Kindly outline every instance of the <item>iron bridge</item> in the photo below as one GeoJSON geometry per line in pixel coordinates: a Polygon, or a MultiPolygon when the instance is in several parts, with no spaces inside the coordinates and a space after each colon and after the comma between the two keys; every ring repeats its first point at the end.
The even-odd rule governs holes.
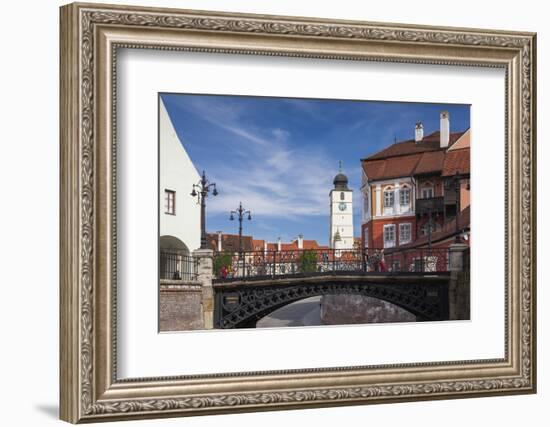
{"type": "Polygon", "coordinates": [[[422,273],[410,273],[390,274],[361,272],[336,274],[332,272],[325,274],[321,273],[298,276],[261,278],[254,280],[247,278],[224,281],[215,281],[213,285],[215,297],[214,318],[214,327],[219,329],[255,327],[257,321],[283,306],[313,296],[352,294],[376,298],[396,305],[415,315],[418,321],[434,321],[447,320],[449,316],[449,285],[450,275],[447,271],[430,274],[422,273]]]}

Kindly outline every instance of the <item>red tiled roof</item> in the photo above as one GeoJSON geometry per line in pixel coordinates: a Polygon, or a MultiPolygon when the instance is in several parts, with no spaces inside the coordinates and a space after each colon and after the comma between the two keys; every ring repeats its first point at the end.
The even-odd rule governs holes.
{"type": "MultiPolygon", "coordinates": [[[[404,141],[393,144],[386,148],[362,160],[368,160],[383,159],[389,157],[407,155],[417,153],[422,153],[428,151],[432,151],[441,150],[440,145],[440,131],[436,131],[431,134],[423,138],[422,141],[417,143],[414,139],[404,141]]],[[[454,132],[449,135],[449,147],[453,145],[466,131],[461,132],[454,132]]]]}
{"type": "Polygon", "coordinates": [[[424,152],[421,156],[419,161],[415,168],[414,173],[415,175],[438,172],[442,170],[444,161],[446,155],[444,151],[438,150],[439,151],[424,152]]]}
{"type": "Polygon", "coordinates": [[[449,170],[456,170],[457,166],[464,174],[469,172],[469,148],[457,150],[448,150],[458,139],[468,131],[451,133],[448,148],[439,148],[439,130],[424,138],[422,142],[416,143],[414,139],[394,144],[367,158],[362,160],[362,166],[369,180],[379,180],[433,173],[438,173],[445,169],[446,162],[449,170]],[[457,154],[466,151],[468,152],[468,158],[463,154],[457,154]],[[451,157],[447,161],[447,156],[451,157]]]}
{"type": "Polygon", "coordinates": [[[379,179],[385,175],[385,169],[387,161],[385,160],[376,160],[368,161],[368,171],[366,167],[367,163],[366,159],[362,161],[363,168],[369,179],[375,180],[379,179]]]}
{"type": "Polygon", "coordinates": [[[261,240],[253,239],[253,250],[257,251],[262,250],[264,250],[265,242],[265,240],[261,240]]]}
{"type": "Polygon", "coordinates": [[[316,240],[304,240],[303,243],[303,249],[317,249],[321,248],[318,244],[316,240]]]}
{"type": "MultiPolygon", "coordinates": [[[[235,234],[222,234],[222,251],[238,251],[239,247],[239,236],[235,234]]],[[[207,233],[207,242],[210,249],[217,251],[218,245],[218,233],[207,233]]],[[[242,235],[242,244],[243,250],[248,251],[253,250],[253,241],[252,236],[248,236],[242,235]]]]}
{"type": "Polygon", "coordinates": [[[415,155],[410,155],[390,158],[382,160],[378,160],[374,162],[366,161],[362,162],[368,177],[372,180],[383,179],[413,175],[416,166],[422,154],[413,154],[415,155]],[[376,165],[371,169],[373,163],[376,165]]]}
{"type": "Polygon", "coordinates": [[[294,242],[290,243],[282,243],[281,246],[281,250],[284,251],[290,250],[294,250],[298,249],[298,247],[297,242],[294,242]]]}
{"type": "MultiPolygon", "coordinates": [[[[266,249],[269,251],[278,251],[278,243],[269,243],[262,239],[255,239],[251,236],[242,236],[243,250],[248,251],[262,251],[266,249]]],[[[222,233],[222,251],[237,251],[239,243],[239,236],[235,234],[228,234],[222,233]]],[[[328,246],[322,246],[318,244],[316,240],[307,240],[303,239],[303,250],[318,249],[328,249],[328,246]]],[[[209,246],[212,250],[217,251],[218,243],[218,233],[207,233],[207,241],[209,246]]],[[[289,251],[298,250],[298,241],[295,240],[289,243],[281,243],[281,251],[289,251]]]]}
{"type": "Polygon", "coordinates": [[[209,233],[207,233],[207,243],[209,248],[215,251],[217,250],[218,241],[218,237],[217,234],[209,233]]]}
{"type": "Polygon", "coordinates": [[[446,154],[444,162],[442,169],[442,176],[450,176],[456,174],[457,172],[460,174],[470,174],[470,151],[468,147],[464,149],[450,151],[446,154]]]}

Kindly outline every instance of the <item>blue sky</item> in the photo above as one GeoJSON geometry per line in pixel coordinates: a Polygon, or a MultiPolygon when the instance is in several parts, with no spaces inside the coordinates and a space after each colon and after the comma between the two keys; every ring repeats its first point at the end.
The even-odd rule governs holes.
{"type": "Polygon", "coordinates": [[[238,222],[229,220],[229,211],[236,209],[241,201],[244,207],[252,211],[252,221],[244,222],[244,234],[275,242],[279,235],[286,243],[302,233],[306,239],[315,239],[321,244],[328,244],[329,224],[329,194],[334,176],[338,173],[338,161],[343,161],[343,172],[348,176],[350,188],[354,190],[354,232],[357,237],[360,233],[360,201],[361,159],[397,141],[413,138],[415,122],[422,121],[426,135],[439,129],[439,111],[449,110],[452,132],[466,130],[470,125],[470,107],[466,105],[335,100],[181,94],[160,94],[182,144],[199,172],[204,169],[212,181],[216,182],[220,195],[209,198],[207,206],[207,232],[238,233],[238,222]]]}

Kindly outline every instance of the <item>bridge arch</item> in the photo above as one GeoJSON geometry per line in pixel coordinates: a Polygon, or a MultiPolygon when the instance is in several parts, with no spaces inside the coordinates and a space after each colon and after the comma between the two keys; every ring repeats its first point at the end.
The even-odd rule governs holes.
{"type": "Polygon", "coordinates": [[[362,280],[336,278],[326,281],[318,281],[311,283],[305,281],[286,284],[235,286],[216,286],[215,328],[239,328],[254,327],[257,321],[276,310],[296,301],[315,296],[329,295],[356,294],[379,299],[393,304],[415,315],[419,321],[434,320],[443,320],[448,318],[448,277],[437,280],[433,280],[427,285],[424,278],[421,283],[396,282],[391,280],[367,281],[363,276],[362,280]]]}

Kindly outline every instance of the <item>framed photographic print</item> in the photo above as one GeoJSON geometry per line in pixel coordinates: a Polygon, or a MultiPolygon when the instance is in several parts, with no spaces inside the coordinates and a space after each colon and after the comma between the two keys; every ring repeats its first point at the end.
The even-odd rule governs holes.
{"type": "Polygon", "coordinates": [[[80,422],[510,394],[532,393],[536,391],[535,288],[535,34],[527,33],[85,4],[70,4],[61,9],[61,419],[80,422]]]}

